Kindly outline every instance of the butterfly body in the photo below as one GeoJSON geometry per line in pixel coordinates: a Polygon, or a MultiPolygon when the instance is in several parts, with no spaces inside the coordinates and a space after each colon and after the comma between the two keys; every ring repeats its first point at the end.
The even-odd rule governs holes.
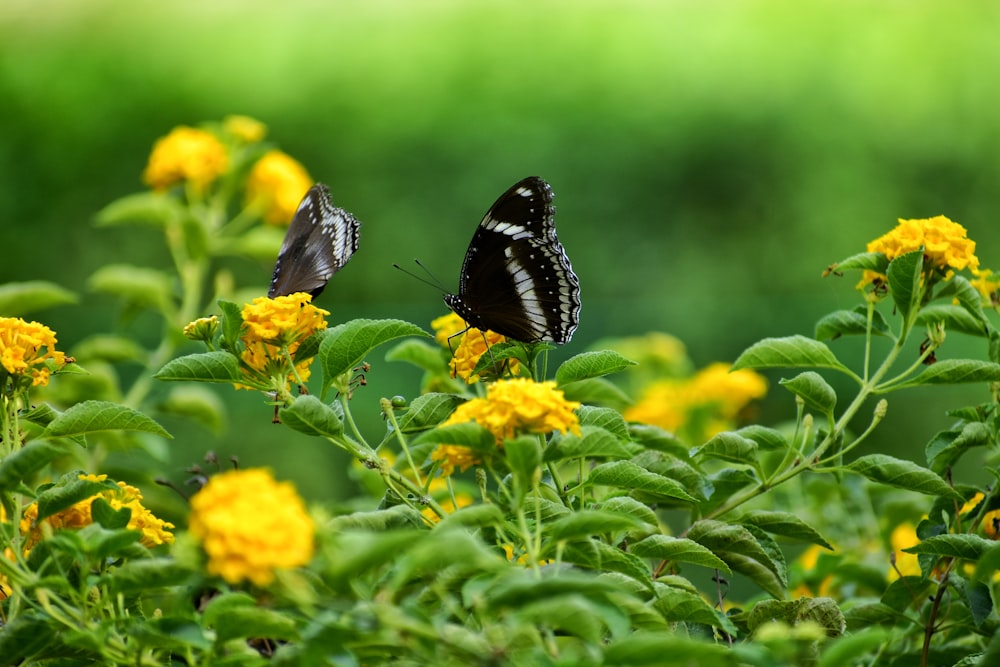
{"type": "Polygon", "coordinates": [[[290,224],[276,262],[268,294],[270,298],[301,292],[308,292],[315,298],[322,292],[330,278],[346,264],[358,247],[360,223],[348,212],[334,205],[327,186],[318,183],[311,187],[300,204],[290,224]]]}
{"type": "Polygon", "coordinates": [[[491,207],[477,228],[464,259],[458,293],[444,295],[445,303],[471,326],[497,333],[521,342],[550,342],[562,344],[570,340],[578,324],[580,305],[579,281],[556,234],[552,190],[542,178],[529,177],[510,187],[491,207]]]}

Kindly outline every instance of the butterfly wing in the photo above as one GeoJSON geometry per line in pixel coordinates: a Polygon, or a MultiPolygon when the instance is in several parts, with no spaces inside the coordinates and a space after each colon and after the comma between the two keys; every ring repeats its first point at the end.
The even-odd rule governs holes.
{"type": "Polygon", "coordinates": [[[463,263],[458,295],[445,295],[445,302],[469,324],[480,329],[487,329],[522,342],[548,341],[561,344],[570,340],[577,326],[581,304],[579,282],[562,245],[557,239],[554,220],[553,194],[548,184],[539,177],[528,177],[511,187],[491,207],[476,230],[463,263]]]}
{"type": "Polygon", "coordinates": [[[334,205],[327,186],[317,183],[307,193],[300,204],[290,224],[276,262],[268,295],[272,298],[297,292],[309,292],[314,298],[322,292],[330,278],[346,264],[358,247],[360,223],[348,212],[334,205]]]}

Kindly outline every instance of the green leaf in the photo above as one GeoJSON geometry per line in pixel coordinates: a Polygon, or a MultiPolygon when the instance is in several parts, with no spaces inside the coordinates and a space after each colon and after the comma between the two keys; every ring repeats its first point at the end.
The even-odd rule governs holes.
{"type": "Polygon", "coordinates": [[[631,549],[633,553],[642,557],[688,563],[731,573],[729,566],[709,549],[701,544],[690,539],[682,538],[676,538],[664,535],[652,535],[632,545],[631,549]]]}
{"type": "Polygon", "coordinates": [[[956,586],[962,594],[962,598],[973,617],[973,621],[977,629],[982,627],[983,623],[991,616],[994,606],[990,585],[962,579],[956,582],[956,586]]]}
{"type": "Polygon", "coordinates": [[[609,432],[619,439],[626,441],[630,440],[628,425],[619,411],[611,408],[584,405],[576,410],[581,426],[597,426],[609,432]]]}
{"type": "Polygon", "coordinates": [[[629,433],[632,440],[646,448],[672,455],[684,461],[690,461],[690,454],[689,447],[672,433],[658,426],[643,424],[629,424],[629,433]]]}
{"type": "Polygon", "coordinates": [[[424,518],[418,511],[404,504],[399,504],[387,508],[370,511],[360,511],[338,516],[330,521],[330,526],[338,531],[358,529],[377,532],[406,530],[425,527],[424,518]]]}
{"type": "Polygon", "coordinates": [[[911,311],[919,305],[918,301],[920,297],[920,279],[923,265],[924,253],[923,248],[898,256],[890,262],[886,273],[888,280],[890,294],[903,321],[907,320],[911,311]]]}
{"type": "Polygon", "coordinates": [[[994,546],[994,542],[973,534],[942,534],[923,540],[913,547],[902,549],[905,553],[920,554],[928,554],[940,557],[948,557],[974,561],[978,560],[987,550],[994,546]]]}
{"type": "Polygon", "coordinates": [[[214,351],[187,355],[170,361],[154,374],[154,378],[164,381],[195,381],[228,383],[239,382],[242,378],[238,359],[232,353],[221,351],[214,351]]]}
{"type": "Polygon", "coordinates": [[[758,449],[757,443],[736,433],[727,431],[716,435],[703,445],[694,449],[692,455],[696,460],[701,461],[710,458],[746,465],[757,468],[759,464],[757,459],[758,449]]]}
{"type": "Polygon", "coordinates": [[[760,449],[767,450],[785,450],[789,445],[787,438],[780,431],[773,429],[758,425],[751,425],[738,429],[735,433],[744,438],[750,439],[756,443],[760,449]]]}
{"type": "Polygon", "coordinates": [[[131,304],[155,309],[163,312],[169,309],[174,297],[174,279],[168,274],[159,270],[122,264],[103,266],[92,274],[88,281],[88,285],[91,290],[119,297],[131,304]]]}
{"type": "Polygon", "coordinates": [[[496,439],[486,428],[474,422],[463,423],[441,426],[421,434],[414,440],[414,444],[430,443],[458,445],[468,447],[477,452],[488,452],[496,449],[496,439]]]}
{"type": "Polygon", "coordinates": [[[88,337],[73,347],[73,356],[78,359],[87,361],[100,360],[115,363],[134,361],[144,363],[148,355],[147,351],[136,342],[130,338],[123,336],[104,334],[98,334],[88,337]]]}
{"type": "Polygon", "coordinates": [[[6,664],[13,665],[21,664],[24,659],[29,658],[43,651],[47,646],[51,646],[55,637],[59,635],[60,631],[58,624],[47,616],[27,610],[23,613],[6,620],[0,633],[0,654],[6,664]]]}
{"type": "Polygon", "coordinates": [[[635,499],[628,496],[616,496],[603,501],[596,508],[619,514],[625,514],[638,520],[643,527],[647,527],[651,529],[655,529],[659,526],[659,521],[655,512],[647,505],[635,499]]]}
{"type": "Polygon", "coordinates": [[[935,304],[922,307],[916,319],[916,324],[925,326],[940,322],[944,323],[946,331],[955,331],[970,335],[984,337],[988,336],[988,328],[985,322],[977,319],[961,306],[949,304],[935,304]]]}
{"type": "Polygon", "coordinates": [[[622,409],[632,403],[628,395],[618,386],[605,378],[591,378],[559,386],[566,399],[592,405],[604,405],[622,409]]]}
{"type": "Polygon", "coordinates": [[[514,474],[515,480],[521,483],[520,489],[523,493],[532,488],[535,477],[539,472],[542,461],[542,452],[538,437],[528,435],[506,440],[503,443],[503,449],[508,466],[514,474]]]}
{"type": "Polygon", "coordinates": [[[861,630],[842,637],[833,642],[825,642],[822,646],[822,651],[817,667],[843,667],[847,665],[862,664],[866,656],[874,655],[878,647],[888,640],[890,635],[887,629],[863,626],[861,630]]]}
{"type": "Polygon", "coordinates": [[[661,613],[667,622],[681,622],[702,624],[720,628],[729,634],[736,635],[738,631],[731,621],[726,615],[712,607],[701,595],[677,588],[667,587],[661,591],[653,605],[655,609],[661,613]]]}
{"type": "Polygon", "coordinates": [[[108,585],[112,592],[129,595],[140,594],[153,589],[181,586],[194,576],[194,572],[182,565],[172,558],[163,557],[128,561],[107,571],[101,578],[102,585],[108,585]]]}
{"type": "Polygon", "coordinates": [[[816,544],[832,551],[834,547],[816,530],[797,516],[789,512],[762,510],[753,510],[739,517],[739,523],[753,525],[769,533],[795,540],[816,544]]]}
{"type": "Polygon", "coordinates": [[[990,582],[998,571],[1000,571],[1000,542],[994,542],[989,548],[983,551],[976,565],[975,572],[975,580],[982,582],[990,582]]]}
{"type": "Polygon", "coordinates": [[[410,404],[406,412],[398,418],[398,425],[401,432],[406,433],[419,432],[438,425],[450,416],[456,407],[467,400],[454,394],[436,393],[428,393],[415,398],[410,404]]]}
{"type": "Polygon", "coordinates": [[[388,350],[385,356],[386,361],[409,363],[428,372],[437,373],[442,372],[446,367],[446,363],[442,356],[442,349],[435,345],[429,344],[423,340],[405,339],[388,350]]]}
{"type": "Polygon", "coordinates": [[[912,462],[898,459],[887,455],[874,454],[859,458],[847,466],[847,469],[861,475],[874,482],[933,496],[943,496],[962,500],[962,496],[935,473],[912,462]]]}
{"type": "Polygon", "coordinates": [[[846,628],[844,615],[834,600],[826,597],[802,597],[794,601],[784,600],[764,600],[756,604],[747,615],[747,625],[752,632],[762,625],[774,621],[781,621],[793,626],[803,621],[814,621],[826,630],[828,637],[837,637],[843,634],[846,628]]]}
{"type": "MultiPolygon", "coordinates": [[[[866,335],[868,331],[867,307],[860,306],[852,310],[841,310],[835,311],[825,316],[818,321],[815,328],[815,338],[819,340],[832,339],[847,335],[866,335]]],[[[876,310],[872,310],[872,335],[892,337],[890,327],[882,314],[876,310]]]]}
{"type": "Polygon", "coordinates": [[[881,602],[875,603],[865,603],[857,605],[845,611],[845,619],[848,629],[855,632],[872,626],[893,625],[906,618],[901,612],[881,602]]]}
{"type": "Polygon", "coordinates": [[[559,366],[556,373],[556,381],[559,386],[586,379],[599,377],[618,372],[636,364],[636,362],[629,360],[617,352],[610,350],[600,350],[581,353],[569,359],[559,366]]]}
{"type": "Polygon", "coordinates": [[[223,348],[235,354],[237,351],[237,344],[240,338],[243,326],[243,317],[242,313],[243,307],[234,302],[219,299],[217,303],[222,314],[221,333],[221,339],[223,348]]]}
{"type": "Polygon", "coordinates": [[[34,440],[0,460],[0,490],[11,491],[17,488],[24,481],[56,459],[69,453],[71,446],[65,443],[42,440],[34,440]]]}
{"type": "Polygon", "coordinates": [[[598,465],[591,470],[587,483],[591,485],[608,486],[643,492],[651,496],[677,499],[687,502],[694,503],[698,500],[686,492],[679,483],[673,480],[646,470],[629,461],[616,461],[598,465]]]}
{"type": "Polygon", "coordinates": [[[78,502],[85,500],[105,490],[119,488],[112,482],[97,482],[77,478],[80,473],[71,473],[64,478],[64,482],[47,488],[38,495],[37,502],[37,522],[70,507],[78,502]]]}
{"type": "Polygon", "coordinates": [[[75,304],[79,300],[76,294],[54,283],[46,281],[25,281],[7,283],[0,286],[0,314],[13,317],[22,316],[28,313],[62,305],[75,304]]]}
{"type": "Polygon", "coordinates": [[[306,435],[337,438],[343,434],[343,423],[339,415],[329,406],[313,395],[299,395],[290,405],[279,410],[279,416],[283,424],[306,435]]]}
{"type": "Polygon", "coordinates": [[[122,507],[116,511],[104,497],[98,497],[93,499],[90,504],[90,509],[93,522],[105,528],[113,530],[127,528],[131,519],[132,511],[129,507],[122,507]]]}
{"type": "Polygon", "coordinates": [[[756,343],[742,353],[732,366],[732,371],[747,368],[753,369],[802,367],[813,368],[830,368],[840,370],[846,370],[827,346],[819,341],[799,335],[780,338],[767,338],[756,343]]]}
{"type": "Polygon", "coordinates": [[[173,438],[166,430],[152,419],[136,410],[113,402],[89,400],[72,406],[52,421],[46,430],[47,436],[58,437],[73,436],[102,431],[117,430],[147,432],[169,438],[173,438]]]}
{"type": "Polygon", "coordinates": [[[965,452],[974,447],[989,446],[992,442],[992,434],[990,429],[987,425],[980,422],[965,423],[960,431],[951,430],[939,432],[928,444],[926,448],[926,455],[930,469],[938,474],[942,474],[946,469],[952,467],[965,452]]]}
{"type": "Polygon", "coordinates": [[[779,383],[804,401],[806,408],[828,417],[832,417],[837,398],[835,390],[817,373],[813,371],[806,371],[791,379],[781,379],[779,383]]]}
{"type": "Polygon", "coordinates": [[[569,514],[550,523],[546,527],[546,531],[549,538],[557,541],[623,532],[641,525],[640,521],[627,514],[622,514],[596,509],[583,509],[569,514]]]}
{"type": "Polygon", "coordinates": [[[254,638],[266,638],[270,640],[291,641],[298,639],[299,633],[296,622],[290,617],[276,611],[260,607],[249,607],[239,606],[228,610],[226,614],[217,615],[214,628],[217,636],[217,642],[222,643],[235,639],[254,638]]]}
{"type": "Polygon", "coordinates": [[[444,517],[436,526],[435,530],[446,530],[456,526],[460,526],[468,528],[479,528],[491,526],[501,526],[506,522],[503,513],[496,504],[474,504],[466,507],[462,507],[444,517]]]}
{"type": "Polygon", "coordinates": [[[853,255],[841,261],[831,265],[831,271],[854,270],[869,270],[885,275],[889,262],[884,253],[872,252],[866,252],[853,255]]]}
{"type": "Polygon", "coordinates": [[[940,298],[957,299],[959,304],[972,318],[975,322],[979,323],[979,331],[976,335],[986,335],[991,329],[983,307],[983,299],[978,290],[963,276],[955,275],[945,284],[935,297],[940,298]]]}
{"type": "Polygon", "coordinates": [[[745,575],[774,597],[779,599],[784,597],[787,584],[783,562],[776,561],[771,553],[770,544],[766,549],[748,527],[711,520],[701,520],[694,523],[688,531],[687,537],[703,545],[728,564],[731,570],[745,575]]]}
{"type": "Polygon", "coordinates": [[[571,458],[584,458],[591,459],[598,458],[625,459],[630,457],[629,450],[622,444],[620,440],[607,430],[594,426],[583,426],[581,430],[582,434],[578,436],[573,434],[566,435],[553,442],[544,449],[544,461],[549,462],[563,460],[571,458]]]}
{"type": "Polygon", "coordinates": [[[924,385],[975,383],[981,382],[986,383],[1000,381],[1000,364],[991,362],[972,360],[945,359],[926,367],[924,371],[914,378],[893,387],[895,389],[924,385]]]}
{"type": "Polygon", "coordinates": [[[627,667],[640,667],[646,665],[659,667],[672,666],[695,665],[699,667],[735,667],[741,663],[735,653],[723,644],[712,643],[703,639],[696,639],[676,632],[639,632],[612,642],[604,652],[603,664],[627,667]]]}
{"type": "Polygon", "coordinates": [[[100,227],[114,226],[126,224],[139,224],[163,227],[168,221],[179,218],[184,214],[184,210],[179,202],[174,198],[158,192],[143,192],[122,197],[112,202],[96,214],[96,225],[100,227]]]}
{"type": "Polygon", "coordinates": [[[413,324],[401,320],[389,319],[379,320],[357,319],[327,330],[320,347],[320,359],[324,375],[324,388],[330,386],[337,377],[357,367],[374,348],[392,340],[409,336],[430,336],[424,330],[413,324]]]}

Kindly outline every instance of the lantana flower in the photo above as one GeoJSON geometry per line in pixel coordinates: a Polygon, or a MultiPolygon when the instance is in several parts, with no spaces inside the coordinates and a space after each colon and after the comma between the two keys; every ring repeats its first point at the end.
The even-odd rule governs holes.
{"type": "Polygon", "coordinates": [[[767,380],[756,372],[746,369],[730,372],[731,364],[719,362],[708,365],[690,378],[661,380],[650,384],[639,401],[624,412],[626,420],[654,425],[675,432],[690,424],[694,418],[699,417],[708,420],[703,436],[708,437],[728,428],[743,409],[752,401],[763,397],[767,391],[767,380]]]}
{"type": "Polygon", "coordinates": [[[228,115],[223,119],[222,126],[225,132],[245,143],[255,143],[259,142],[266,136],[267,130],[266,125],[251,117],[244,115],[228,115]]]}
{"type": "Polygon", "coordinates": [[[313,181],[304,167],[293,158],[279,150],[271,150],[259,159],[252,168],[248,176],[246,190],[247,204],[258,207],[265,222],[276,225],[285,225],[289,224],[303,197],[312,185],[313,181]]]}
{"type": "MultiPolygon", "coordinates": [[[[883,253],[890,261],[901,255],[924,248],[925,265],[941,273],[946,281],[956,272],[967,268],[976,275],[979,270],[979,260],[975,254],[976,243],[968,238],[966,228],[942,215],[926,219],[900,219],[896,228],[867,244],[867,252],[883,253]]],[[[876,279],[884,280],[885,276],[866,269],[859,288],[869,285],[876,279]]]]}
{"type": "Polygon", "coordinates": [[[242,359],[253,379],[268,385],[275,378],[283,378],[286,384],[293,382],[305,382],[309,378],[311,358],[297,360],[294,371],[289,365],[285,353],[286,348],[289,357],[293,357],[302,342],[316,332],[327,328],[327,323],[324,318],[329,312],[312,305],[310,293],[300,292],[273,298],[260,297],[245,306],[242,312],[243,328],[241,339],[244,345],[242,359]]]}
{"type": "MultiPolygon", "coordinates": [[[[436,341],[444,347],[454,346],[453,356],[449,364],[452,377],[459,377],[468,384],[477,383],[481,378],[474,371],[483,354],[487,354],[490,347],[509,340],[504,336],[488,330],[484,331],[468,326],[464,320],[456,314],[450,313],[432,321],[431,325],[435,332],[436,341]],[[450,340],[460,335],[457,345],[450,340]]],[[[511,374],[516,375],[520,372],[520,363],[514,359],[508,359],[511,374]]]]}
{"type": "Polygon", "coordinates": [[[213,476],[191,500],[190,532],[201,544],[207,556],[207,571],[234,585],[248,580],[259,586],[266,586],[274,580],[276,570],[303,566],[311,560],[315,550],[315,526],[294,486],[289,482],[277,482],[269,471],[263,469],[232,470],[213,476]]]}
{"type": "Polygon", "coordinates": [[[0,389],[7,390],[8,376],[14,387],[18,387],[29,378],[31,386],[42,386],[47,385],[51,372],[51,365],[61,366],[66,362],[64,353],[55,349],[57,341],[55,334],[50,328],[37,322],[28,322],[20,318],[0,317],[0,385],[0,389]]]}
{"type": "MultiPolygon", "coordinates": [[[[460,405],[445,422],[445,425],[472,422],[478,423],[494,435],[498,445],[505,439],[524,434],[547,434],[555,431],[580,434],[579,420],[574,411],[581,406],[580,402],[566,400],[562,391],[556,388],[555,382],[539,382],[526,378],[514,378],[495,382],[488,387],[485,398],[474,398],[460,405]]],[[[445,475],[452,474],[456,466],[463,470],[478,462],[468,448],[446,444],[438,447],[432,455],[432,460],[440,461],[445,475]]]]}
{"type": "Polygon", "coordinates": [[[163,190],[177,183],[188,181],[198,190],[203,190],[225,172],[229,163],[227,152],[221,141],[213,134],[204,130],[180,125],[155,143],[143,176],[143,181],[157,190],[163,190]]]}
{"type": "MultiPolygon", "coordinates": [[[[132,512],[127,528],[141,533],[140,543],[149,548],[174,542],[174,536],[170,531],[176,527],[172,524],[157,517],[142,504],[143,497],[140,490],[121,481],[117,481],[117,489],[108,489],[79,502],[38,522],[38,504],[34,503],[25,509],[20,524],[20,529],[25,538],[24,546],[26,553],[42,540],[44,535],[41,524],[47,524],[52,530],[69,529],[80,529],[93,523],[91,505],[95,499],[102,498],[115,510],[127,508],[132,512]]],[[[81,474],[78,479],[101,483],[107,479],[107,475],[81,474]]]]}

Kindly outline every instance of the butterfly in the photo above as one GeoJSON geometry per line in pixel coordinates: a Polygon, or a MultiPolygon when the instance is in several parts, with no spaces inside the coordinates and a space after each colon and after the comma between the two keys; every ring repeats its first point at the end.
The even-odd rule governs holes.
{"type": "Polygon", "coordinates": [[[528,177],[513,185],[491,206],[475,231],[462,266],[458,294],[445,294],[444,302],[470,326],[504,335],[513,340],[528,343],[545,341],[561,344],[569,341],[577,327],[581,305],[579,281],[561,244],[556,237],[552,189],[539,177],[528,177]]]}
{"type": "Polygon", "coordinates": [[[297,292],[309,292],[314,299],[322,292],[330,278],[347,263],[358,247],[360,223],[348,212],[334,205],[327,186],[317,183],[311,187],[302,200],[292,219],[276,261],[268,294],[270,298],[287,295],[297,292]]]}

